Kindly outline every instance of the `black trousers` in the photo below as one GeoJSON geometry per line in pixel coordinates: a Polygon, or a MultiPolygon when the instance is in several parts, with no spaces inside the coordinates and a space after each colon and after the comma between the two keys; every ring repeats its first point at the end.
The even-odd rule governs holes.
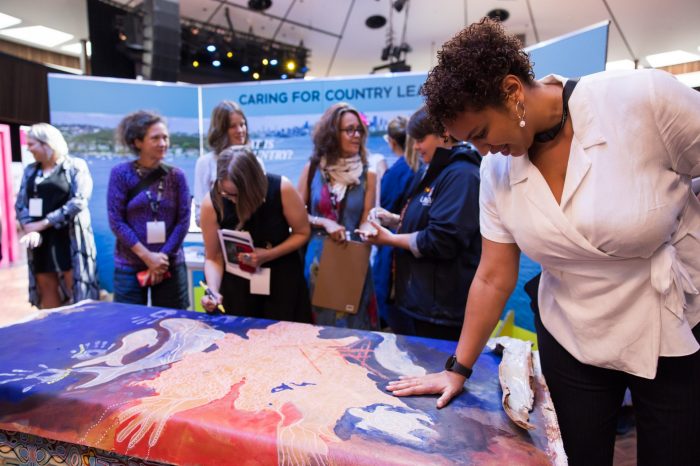
{"type": "MultiPolygon", "coordinates": [[[[678,357],[660,357],[656,377],[652,380],[634,376],[624,372],[601,368],[581,363],[568,353],[543,326],[538,313],[534,313],[542,368],[552,397],[570,466],[586,465],[599,466],[612,465],[616,430],[616,420],[627,387],[631,392],[637,428],[637,465],[642,466],[681,466],[700,465],[700,351],[688,356],[678,357]]],[[[693,329],[696,340],[700,340],[700,324],[693,329]]]]}

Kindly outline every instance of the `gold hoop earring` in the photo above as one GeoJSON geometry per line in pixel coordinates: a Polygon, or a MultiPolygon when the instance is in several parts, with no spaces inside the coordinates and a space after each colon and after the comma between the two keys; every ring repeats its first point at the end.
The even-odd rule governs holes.
{"type": "Polygon", "coordinates": [[[519,99],[516,103],[516,115],[519,120],[519,127],[523,129],[526,125],[525,118],[525,109],[524,105],[519,99]],[[522,114],[518,111],[518,107],[522,107],[522,114]]]}

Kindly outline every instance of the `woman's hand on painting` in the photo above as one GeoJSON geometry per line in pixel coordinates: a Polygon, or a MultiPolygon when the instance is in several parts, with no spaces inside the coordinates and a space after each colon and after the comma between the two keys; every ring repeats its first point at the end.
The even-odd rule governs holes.
{"type": "Polygon", "coordinates": [[[206,312],[211,313],[217,311],[217,306],[221,305],[223,301],[223,298],[221,294],[210,289],[209,292],[205,293],[202,297],[200,301],[202,306],[206,312]]]}
{"type": "Polygon", "coordinates": [[[257,268],[267,262],[271,259],[270,254],[268,249],[262,248],[255,248],[254,252],[246,253],[238,253],[238,260],[243,264],[247,265],[251,267],[257,268]]]}
{"type": "Polygon", "coordinates": [[[22,245],[29,249],[33,249],[37,247],[41,244],[42,238],[40,232],[30,232],[21,237],[19,241],[21,245],[22,245]]]}
{"type": "Polygon", "coordinates": [[[438,399],[436,405],[438,409],[447,405],[452,399],[463,391],[466,378],[454,372],[446,371],[428,374],[420,377],[401,376],[399,380],[389,382],[386,389],[390,391],[396,396],[410,396],[415,395],[438,394],[442,395],[438,399]]]}
{"type": "Polygon", "coordinates": [[[339,243],[343,243],[347,240],[345,227],[332,220],[328,219],[324,219],[323,225],[330,238],[335,241],[339,243]]]}

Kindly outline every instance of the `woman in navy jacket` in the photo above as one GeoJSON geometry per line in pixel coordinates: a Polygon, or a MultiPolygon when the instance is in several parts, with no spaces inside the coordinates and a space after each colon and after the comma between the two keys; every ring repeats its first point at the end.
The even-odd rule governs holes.
{"type": "Polygon", "coordinates": [[[364,234],[365,240],[373,244],[389,245],[395,247],[394,268],[395,303],[399,311],[389,324],[396,333],[454,340],[459,338],[468,291],[480,258],[481,250],[478,197],[480,155],[468,145],[444,141],[446,137],[435,131],[423,107],[410,118],[407,131],[415,141],[415,150],[421,154],[428,165],[427,170],[418,173],[407,195],[407,201],[400,216],[393,216],[393,222],[385,215],[379,217],[385,225],[398,224],[397,234],[375,222],[376,233],[364,234]]]}

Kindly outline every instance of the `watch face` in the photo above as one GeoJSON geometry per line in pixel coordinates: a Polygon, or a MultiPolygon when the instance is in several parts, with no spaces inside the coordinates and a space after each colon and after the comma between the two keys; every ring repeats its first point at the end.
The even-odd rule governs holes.
{"type": "Polygon", "coordinates": [[[452,370],[453,367],[455,362],[456,362],[456,357],[455,355],[451,355],[448,359],[445,364],[445,369],[449,371],[452,370]]]}

